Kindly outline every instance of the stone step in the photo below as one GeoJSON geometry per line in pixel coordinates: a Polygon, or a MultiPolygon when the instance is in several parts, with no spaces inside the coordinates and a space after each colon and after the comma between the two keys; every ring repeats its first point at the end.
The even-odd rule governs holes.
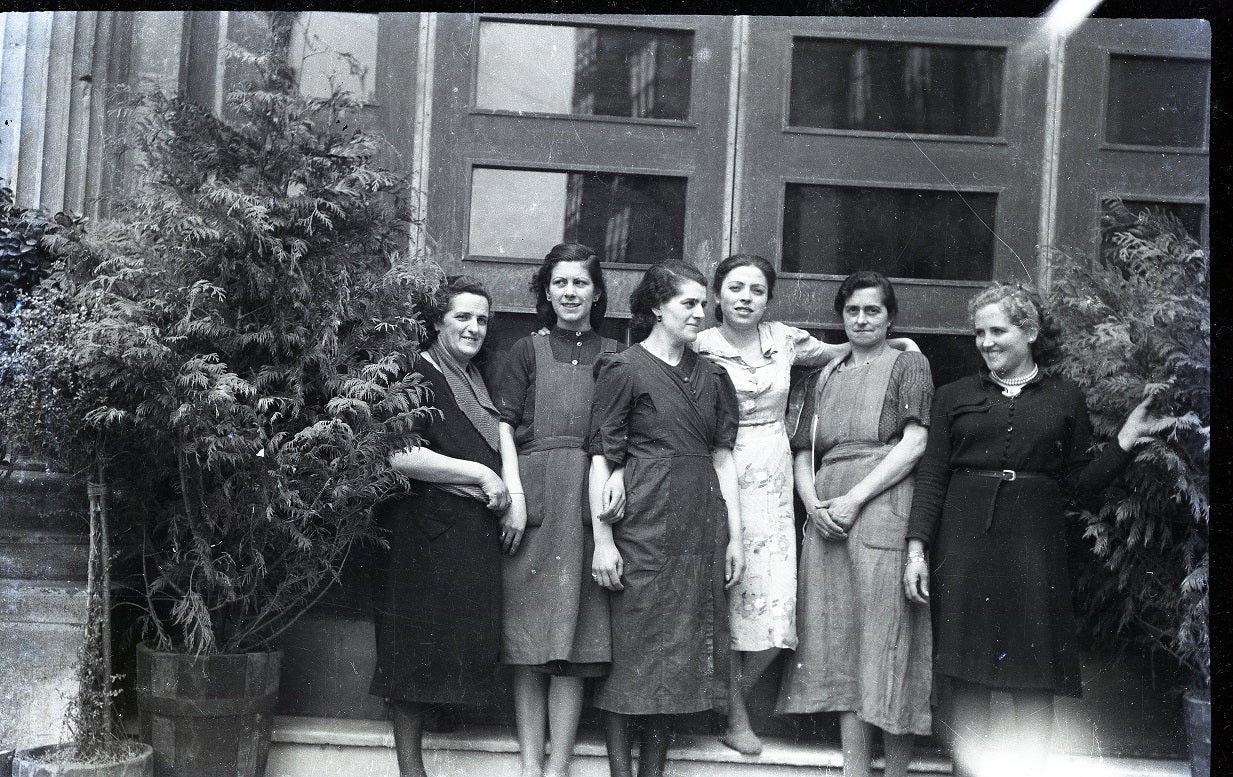
{"type": "MultiPolygon", "coordinates": [[[[276,717],[267,777],[398,777],[392,730],[388,721],[295,717],[276,717]]],[[[721,745],[712,736],[679,736],[670,751],[666,777],[759,777],[763,775],[842,776],[842,755],[835,746],[793,743],[782,739],[764,738],[764,752],[758,756],[743,756],[721,745]]],[[[425,734],[425,763],[432,777],[499,777],[518,774],[517,744],[512,731],[502,727],[474,727],[450,733],[425,734]]],[[[1189,777],[1189,766],[1186,762],[1124,758],[1097,758],[1063,755],[1052,757],[1045,772],[1052,777],[1189,777]]],[[[576,746],[572,777],[608,777],[604,744],[593,732],[585,732],[576,746]]],[[[951,774],[950,760],[935,753],[922,753],[914,759],[909,772],[914,776],[951,774]]],[[[880,759],[873,765],[880,774],[880,759]]]]}

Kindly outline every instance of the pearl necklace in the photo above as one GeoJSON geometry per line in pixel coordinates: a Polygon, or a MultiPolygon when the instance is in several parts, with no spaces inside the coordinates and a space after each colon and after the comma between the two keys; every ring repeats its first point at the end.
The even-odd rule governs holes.
{"type": "Polygon", "coordinates": [[[1028,374],[1020,378],[1006,379],[999,377],[995,372],[991,371],[990,374],[993,380],[1003,388],[1002,395],[1009,397],[1017,397],[1021,392],[1023,387],[1037,376],[1039,372],[1039,365],[1034,365],[1033,370],[1028,374]]]}

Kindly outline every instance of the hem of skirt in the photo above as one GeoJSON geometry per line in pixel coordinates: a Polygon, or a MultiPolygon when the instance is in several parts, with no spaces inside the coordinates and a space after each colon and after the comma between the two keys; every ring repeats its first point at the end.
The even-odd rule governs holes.
{"type": "Polygon", "coordinates": [[[758,652],[771,649],[781,649],[795,650],[798,645],[798,640],[794,639],[790,640],[785,639],[780,641],[773,640],[739,644],[734,639],[730,644],[730,649],[735,651],[746,652],[758,652]]]}
{"type": "Polygon", "coordinates": [[[877,727],[887,733],[894,735],[915,734],[913,735],[927,736],[932,734],[932,718],[928,715],[924,721],[904,724],[900,722],[865,714],[851,702],[818,701],[813,703],[797,704],[786,706],[777,706],[774,711],[775,715],[794,714],[811,714],[821,712],[853,712],[859,720],[877,727]]]}
{"type": "Polygon", "coordinates": [[[997,679],[964,674],[956,670],[935,669],[934,673],[944,677],[978,685],[983,685],[1001,692],[1008,692],[1017,690],[1036,691],[1049,691],[1055,695],[1073,698],[1082,698],[1082,679],[1076,680],[1075,685],[1057,684],[1045,681],[1038,683],[1016,683],[1002,682],[997,679]]]}
{"type": "Polygon", "coordinates": [[[633,704],[625,704],[596,699],[592,705],[598,709],[618,714],[631,715],[687,714],[710,711],[723,711],[722,707],[714,700],[702,701],[692,705],[688,704],[681,704],[675,701],[657,705],[633,704]]]}
{"type": "Polygon", "coordinates": [[[540,666],[558,662],[563,662],[567,664],[611,664],[610,654],[601,657],[555,656],[538,655],[534,656],[524,656],[503,654],[498,662],[504,665],[525,666],[540,666]]]}

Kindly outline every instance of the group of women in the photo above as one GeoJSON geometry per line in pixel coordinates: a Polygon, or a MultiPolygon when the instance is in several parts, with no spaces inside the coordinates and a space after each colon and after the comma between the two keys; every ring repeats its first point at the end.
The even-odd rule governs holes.
{"type": "Polygon", "coordinates": [[[777,712],[839,712],[846,775],[869,775],[873,729],[881,729],[887,775],[906,775],[914,734],[930,734],[932,686],[945,691],[945,725],[960,773],[979,774],[994,689],[1012,693],[1020,737],[1045,753],[1054,693],[1075,693],[1079,685],[1062,524],[1066,498],[1094,496],[1116,475],[1148,428],[1146,402],[1131,412],[1115,443],[1092,458],[1088,418],[1078,389],[1046,372],[1055,333],[1037,296],[1021,287],[995,283],[972,299],[970,310],[984,370],[934,391],[928,363],[911,340],[887,338],[898,310],[893,286],[877,272],[855,272],[842,283],[834,302],[849,342],[831,346],[790,325],[764,320],[776,283],[775,269],[761,257],[737,254],[719,263],[712,282],[718,326],[704,330],[707,282],[696,268],[676,261],[651,266],[630,296],[632,347],[599,336],[608,295],[598,256],[586,246],[561,243],[548,254],[530,285],[545,328],[517,342],[489,384],[477,364],[490,318],[490,296],[475,280],[453,277],[434,312],[419,366],[441,414],[422,430],[423,444],[390,460],[415,486],[377,511],[391,542],[376,575],[377,664],[371,691],[390,700],[402,777],[426,775],[420,746],[426,713],[436,705],[490,702],[499,663],[513,666],[515,711],[523,776],[567,776],[588,677],[594,680],[593,705],[603,711],[610,769],[613,777],[632,777],[635,740],[640,777],[663,774],[673,715],[710,710],[728,713],[722,742],[748,756],[762,750],[745,708],[749,692],[780,650],[789,649],[777,712]],[[798,567],[793,488],[807,513],[798,567]],[[793,365],[817,368],[790,386],[793,365]]]}

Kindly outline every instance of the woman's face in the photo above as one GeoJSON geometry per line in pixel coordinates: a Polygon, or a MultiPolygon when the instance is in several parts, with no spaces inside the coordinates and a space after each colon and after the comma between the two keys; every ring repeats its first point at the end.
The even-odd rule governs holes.
{"type": "Polygon", "coordinates": [[[1019,377],[1032,369],[1034,362],[1030,348],[1036,337],[1036,333],[1031,333],[1013,323],[1000,303],[991,303],[977,310],[973,318],[976,346],[989,369],[1001,377],[1008,378],[1019,377]]]}
{"type": "Polygon", "coordinates": [[[706,291],[703,285],[691,280],[682,280],[675,295],[652,310],[661,318],[654,327],[666,333],[672,340],[681,343],[691,343],[696,339],[705,317],[706,291]]]}
{"type": "Polygon", "coordinates": [[[769,287],[764,273],[755,266],[740,266],[729,271],[722,281],[719,291],[719,301],[724,323],[739,331],[755,327],[761,322],[769,300],[769,287]]]}
{"type": "Polygon", "coordinates": [[[885,342],[891,321],[887,310],[883,302],[882,291],[878,288],[867,287],[858,289],[851,294],[845,302],[842,311],[843,322],[846,335],[854,348],[876,348],[885,342]]]}
{"type": "Polygon", "coordinates": [[[490,315],[488,300],[481,295],[465,292],[454,296],[441,322],[433,324],[438,334],[438,340],[448,353],[462,365],[466,365],[477,354],[485,339],[490,315]]]}
{"type": "Polygon", "coordinates": [[[563,328],[575,330],[590,330],[590,315],[593,303],[597,300],[597,290],[591,279],[587,263],[583,261],[563,261],[557,263],[552,270],[548,284],[547,295],[556,315],[558,324],[563,328]]]}

